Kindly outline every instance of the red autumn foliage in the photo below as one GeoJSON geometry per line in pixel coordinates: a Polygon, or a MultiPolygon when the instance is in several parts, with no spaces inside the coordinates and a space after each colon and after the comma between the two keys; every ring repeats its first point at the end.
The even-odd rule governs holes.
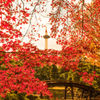
{"type": "MultiPolygon", "coordinates": [[[[0,49],[0,57],[3,57],[1,62],[0,63],[3,63],[3,66],[5,66],[6,70],[0,70],[0,95],[4,97],[6,93],[12,91],[25,92],[28,94],[32,94],[35,92],[39,93],[38,94],[42,93],[43,95],[47,95],[51,97],[53,95],[47,90],[47,86],[46,83],[41,81],[33,76],[35,72],[33,68],[37,66],[38,67],[42,67],[45,65],[52,65],[52,64],[61,66],[62,67],[66,70],[70,70],[71,69],[74,71],[79,70],[78,65],[79,60],[80,62],[80,58],[83,53],[88,53],[85,51],[89,50],[88,46],[89,40],[88,39],[83,36],[83,42],[86,38],[88,40],[84,43],[82,42],[80,38],[82,31],[81,32],[82,27],[77,30],[72,30],[71,26],[73,25],[76,20],[76,18],[81,21],[81,16],[76,15],[76,17],[74,17],[75,11],[73,10],[79,8],[79,6],[78,5],[74,5],[74,0],[70,2],[66,2],[65,0],[52,0],[52,4],[51,5],[53,9],[56,7],[56,12],[50,14],[51,18],[50,19],[52,25],[51,32],[51,37],[56,37],[58,32],[60,33],[58,36],[57,42],[62,45],[62,49],[61,51],[51,50],[40,50],[30,43],[26,43],[22,42],[19,38],[24,37],[21,31],[22,25],[30,23],[29,27],[33,25],[32,24],[31,20],[33,16],[34,11],[35,13],[44,11],[44,6],[40,8],[43,8],[39,12],[38,8],[36,11],[36,6],[40,5],[39,4],[39,3],[45,5],[45,0],[42,2],[38,2],[34,3],[35,7],[32,13],[28,13],[29,8],[23,6],[19,11],[18,6],[20,9],[22,5],[19,5],[14,8],[12,7],[14,7],[13,3],[16,1],[12,0],[0,0],[0,43],[2,43],[2,45],[0,49]],[[15,62],[19,62],[23,65],[18,66],[17,64],[12,66],[11,62],[13,58],[15,62]],[[70,25],[67,25],[67,21],[68,17],[72,20],[71,21],[70,25]],[[64,16],[59,16],[62,12],[60,11],[64,10],[64,16]],[[62,25],[62,29],[60,31],[59,28],[60,25],[62,25]],[[66,12],[68,10],[69,13],[66,17],[66,12]],[[20,29],[15,28],[20,26],[20,29]],[[31,17],[30,20],[27,18],[31,17]]],[[[81,74],[84,81],[90,84],[91,85],[94,78],[95,77],[99,77],[94,74],[96,73],[90,74],[86,73],[81,74]],[[89,80],[87,79],[90,78],[89,80]]],[[[96,3],[97,5],[100,4],[98,0],[96,3]]],[[[97,13],[96,11],[95,13],[99,14],[99,9],[97,13]]],[[[32,30],[37,31],[33,27],[32,30]]],[[[33,3],[29,5],[33,6],[33,3]]],[[[87,27],[86,23],[84,27],[87,27]]],[[[26,0],[27,2],[30,0],[26,0]]],[[[36,25],[38,26],[38,22],[36,25]]],[[[98,27],[97,30],[99,30],[98,27]]]]}
{"type": "Polygon", "coordinates": [[[35,92],[37,92],[39,94],[43,93],[41,94],[45,95],[52,96],[48,90],[47,91],[47,86],[45,82],[40,81],[40,80],[35,78],[34,75],[35,72],[34,69],[30,68],[31,67],[27,68],[27,66],[20,66],[22,67],[17,66],[16,67],[12,68],[14,67],[9,67],[9,69],[5,71],[0,70],[0,85],[1,83],[0,87],[0,91],[1,89],[0,95],[5,96],[7,92],[14,91],[18,91],[20,93],[27,93],[27,95],[32,94],[35,92]]]}
{"type": "MultiPolygon", "coordinates": [[[[73,58],[73,54],[74,56],[75,54],[72,53],[71,52],[75,51],[76,54],[76,57],[77,59],[81,61],[81,59],[86,57],[87,61],[91,62],[92,63],[90,64],[95,63],[96,66],[99,66],[100,64],[100,49],[99,51],[100,45],[100,36],[99,38],[100,32],[100,0],[93,0],[93,3],[89,4],[87,4],[86,5],[85,0],[79,1],[78,3],[74,3],[78,0],[65,1],[67,0],[52,0],[52,5],[51,3],[52,9],[53,10],[50,14],[50,21],[52,26],[51,31],[51,37],[55,38],[56,36],[57,40],[57,43],[61,45],[62,45],[62,52],[63,52],[69,48],[66,47],[71,47],[75,50],[69,50],[66,52],[72,55],[72,57],[70,55],[69,57],[70,59],[73,58]]],[[[83,74],[82,73],[85,82],[91,84],[92,84],[95,76],[92,74],[87,74],[85,78],[83,74]],[[90,80],[88,79],[90,78],[91,82],[86,80],[90,80]],[[90,77],[94,77],[92,78],[90,77]]],[[[76,62],[78,63],[77,60],[76,62]]]]}

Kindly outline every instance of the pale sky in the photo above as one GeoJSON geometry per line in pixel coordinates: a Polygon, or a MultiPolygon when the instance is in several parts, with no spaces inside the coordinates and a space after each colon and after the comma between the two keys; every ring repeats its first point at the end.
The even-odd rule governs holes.
{"type": "MultiPolygon", "coordinates": [[[[48,39],[48,49],[50,49],[61,50],[61,45],[57,45],[56,43],[56,39],[50,39],[52,38],[48,39]]],[[[41,49],[44,49],[45,47],[45,41],[42,37],[41,39],[38,39],[40,40],[36,42],[37,47],[41,49]]],[[[48,23],[48,18],[47,20],[46,18],[42,20],[44,24],[45,23],[48,23]]],[[[91,0],[85,0],[85,3],[91,3],[91,0]]],[[[48,27],[48,33],[49,35],[49,31],[50,29],[48,25],[48,27]]],[[[45,34],[45,30],[41,31],[44,32],[41,34],[45,34]]]]}
{"type": "MultiPolygon", "coordinates": [[[[56,43],[56,39],[49,38],[48,41],[48,49],[50,49],[61,50],[61,45],[57,45],[56,43]]],[[[45,39],[41,38],[36,42],[35,41],[35,45],[40,49],[45,49],[45,39]]],[[[41,25],[42,24],[43,24],[47,26],[47,30],[49,35],[50,33],[49,34],[50,31],[50,25],[48,25],[49,21],[48,23],[49,18],[46,18],[42,17],[41,25]]],[[[43,36],[45,33],[45,28],[41,28],[39,31],[39,33],[43,36]]],[[[91,0],[85,0],[85,3],[91,3],[91,0]]],[[[24,40],[25,41],[27,41],[26,37],[24,40]]],[[[49,9],[48,8],[48,10],[49,10],[49,9]]]]}
{"type": "MultiPolygon", "coordinates": [[[[52,38],[49,38],[48,41],[48,49],[50,49],[61,50],[61,45],[57,45],[56,43],[56,39],[52,38]]],[[[40,38],[36,43],[36,44],[39,49],[45,49],[45,39],[44,38],[40,38]]],[[[50,34],[49,31],[50,33],[50,28],[47,24],[47,30],[48,34],[50,34]]],[[[40,32],[44,32],[40,34],[46,35],[45,34],[45,29],[40,32]]]]}

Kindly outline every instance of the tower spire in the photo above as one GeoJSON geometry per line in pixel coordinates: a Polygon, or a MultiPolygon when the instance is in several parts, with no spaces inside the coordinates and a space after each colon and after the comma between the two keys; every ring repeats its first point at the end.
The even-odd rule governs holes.
{"type": "Polygon", "coordinates": [[[48,49],[48,40],[50,37],[47,32],[47,27],[45,27],[45,35],[43,36],[45,40],[45,49],[48,49]]]}

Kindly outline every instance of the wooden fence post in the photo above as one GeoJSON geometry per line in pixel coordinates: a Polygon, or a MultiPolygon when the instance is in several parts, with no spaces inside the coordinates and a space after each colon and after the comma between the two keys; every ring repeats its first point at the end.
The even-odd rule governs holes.
{"type": "Polygon", "coordinates": [[[66,85],[65,88],[65,92],[64,99],[66,100],[66,95],[67,89],[66,91],[67,87],[66,85]]]}

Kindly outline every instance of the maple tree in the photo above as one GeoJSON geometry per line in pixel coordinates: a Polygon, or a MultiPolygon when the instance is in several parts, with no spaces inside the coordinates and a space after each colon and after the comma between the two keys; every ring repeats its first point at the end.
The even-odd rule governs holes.
{"type": "MultiPolygon", "coordinates": [[[[30,42],[35,39],[34,36],[37,32],[36,26],[40,26],[38,22],[35,18],[37,13],[40,14],[44,12],[45,12],[46,4],[47,0],[38,0],[34,2],[35,1],[27,0],[18,0],[20,1],[12,0],[1,0],[0,3],[0,42],[2,46],[1,45],[0,52],[0,62],[2,66],[4,69],[0,70],[0,88],[1,90],[0,95],[4,98],[8,91],[9,92],[13,91],[24,92],[28,94],[32,94],[35,92],[38,94],[48,95],[48,96],[52,97],[52,94],[48,91],[46,83],[34,77],[34,73],[35,73],[34,67],[42,67],[47,66],[56,65],[60,66],[66,70],[80,71],[79,67],[78,69],[78,64],[80,60],[81,55],[88,53],[86,51],[85,53],[87,45],[85,44],[89,43],[89,41],[83,42],[81,42],[88,38],[83,38],[85,34],[86,33],[81,31],[82,27],[80,28],[77,24],[77,28],[73,28],[71,27],[76,25],[75,21],[77,21],[75,18],[82,20],[82,18],[78,16],[73,17],[73,13],[75,16],[76,12],[75,11],[80,7],[73,2],[76,0],[71,0],[71,2],[63,0],[52,0],[52,4],[51,5],[54,10],[50,14],[50,20],[52,25],[51,32],[51,37],[58,37],[57,42],[62,45],[62,49],[61,51],[53,50],[40,50],[30,42]],[[22,42],[27,34],[28,38],[29,37],[30,41],[29,43],[22,42]],[[27,24],[29,25],[24,34],[23,34],[22,30],[25,24],[26,26],[27,24]],[[25,3],[29,3],[29,6],[32,7],[32,10],[25,5],[25,3]],[[72,20],[71,21],[68,25],[68,20],[72,20]],[[60,30],[60,26],[61,24],[61,28],[60,30]],[[13,62],[15,63],[10,63],[13,62]]],[[[92,82],[94,77],[98,77],[95,73],[86,75],[88,74],[84,71],[82,74],[83,79],[92,77],[91,78],[90,80],[83,80],[91,85],[92,82]]],[[[89,10],[89,6],[87,6],[88,8],[89,10]]]]}
{"type": "MultiPolygon", "coordinates": [[[[21,44],[22,41],[18,38],[22,37],[23,39],[23,36],[21,32],[21,26],[19,25],[26,24],[27,24],[28,19],[27,18],[29,15],[28,11],[27,13],[28,8],[26,8],[24,9],[24,4],[22,9],[19,10],[18,7],[20,8],[21,6],[18,0],[18,4],[15,6],[14,7],[15,1],[16,0],[1,0],[0,3],[0,39],[0,43],[2,43],[0,49],[1,64],[3,68],[3,70],[0,70],[0,87],[1,91],[0,94],[3,98],[8,93],[6,92],[16,91],[20,93],[20,92],[24,92],[28,94],[26,95],[33,94],[35,91],[38,95],[39,94],[47,95],[51,97],[52,95],[47,88],[47,86],[45,82],[43,82],[36,78],[34,76],[35,71],[34,71],[33,67],[39,65],[38,56],[38,54],[33,54],[33,56],[31,56],[31,52],[35,53],[37,50],[37,48],[31,44],[29,43],[25,43],[21,44]],[[19,30],[17,27],[19,26],[20,28],[19,30]],[[37,61],[35,63],[35,61],[37,57],[37,61]],[[13,61],[14,63],[11,62],[13,61]],[[20,64],[17,63],[19,62],[20,64]],[[25,10],[26,9],[26,12],[25,10]]],[[[23,1],[22,2],[23,4],[23,1]]],[[[32,15],[31,16],[32,18],[32,15]]]]}
{"type": "MultiPolygon", "coordinates": [[[[88,60],[87,58],[86,61],[91,62],[91,64],[98,66],[99,66],[100,60],[99,56],[100,54],[99,55],[100,49],[99,51],[100,45],[100,38],[99,40],[100,36],[100,31],[99,33],[100,29],[99,27],[100,25],[99,19],[100,17],[100,13],[99,9],[100,9],[98,6],[100,5],[100,2],[98,1],[95,2],[94,0],[91,4],[92,5],[86,5],[84,2],[84,9],[83,14],[84,12],[83,18],[84,16],[83,23],[83,30],[84,28],[82,35],[83,33],[82,39],[82,43],[85,44],[82,48],[85,50],[83,51],[87,53],[88,60]]],[[[75,12],[74,15],[74,17],[73,17],[77,23],[73,26],[76,28],[74,28],[75,30],[80,29],[80,24],[82,27],[81,22],[82,24],[81,18],[80,15],[81,17],[81,10],[78,10],[76,14],[75,12]],[[80,18],[79,20],[78,18],[77,20],[77,15],[78,13],[78,15],[80,18]]],[[[83,57],[87,55],[86,54],[84,55],[83,56],[83,57]]]]}
{"type": "MultiPolygon", "coordinates": [[[[51,3],[52,9],[53,10],[50,14],[51,17],[50,20],[52,26],[51,31],[51,35],[53,38],[57,37],[57,43],[61,45],[62,45],[62,52],[67,52],[64,50],[68,50],[69,47],[74,49],[74,53],[76,53],[76,56],[79,61],[84,61],[85,58],[86,60],[86,62],[91,62],[91,64],[99,66],[99,62],[100,56],[99,57],[100,40],[99,42],[100,34],[99,36],[100,30],[100,24],[99,20],[100,16],[100,9],[99,4],[100,6],[100,1],[98,0],[94,1],[92,5],[91,4],[87,4],[86,5],[85,0],[81,0],[76,3],[76,0],[70,0],[72,1],[64,0],[52,0],[52,5],[51,3]]],[[[94,72],[89,73],[84,70],[80,75],[82,75],[82,78],[84,82],[91,84],[89,85],[93,85],[93,81],[95,78],[96,73],[94,72]]],[[[73,55],[73,53],[71,54],[70,51],[66,51],[70,54],[73,55]]],[[[77,63],[79,63],[78,60],[77,63]]],[[[98,78],[100,76],[99,74],[98,78]]]]}

